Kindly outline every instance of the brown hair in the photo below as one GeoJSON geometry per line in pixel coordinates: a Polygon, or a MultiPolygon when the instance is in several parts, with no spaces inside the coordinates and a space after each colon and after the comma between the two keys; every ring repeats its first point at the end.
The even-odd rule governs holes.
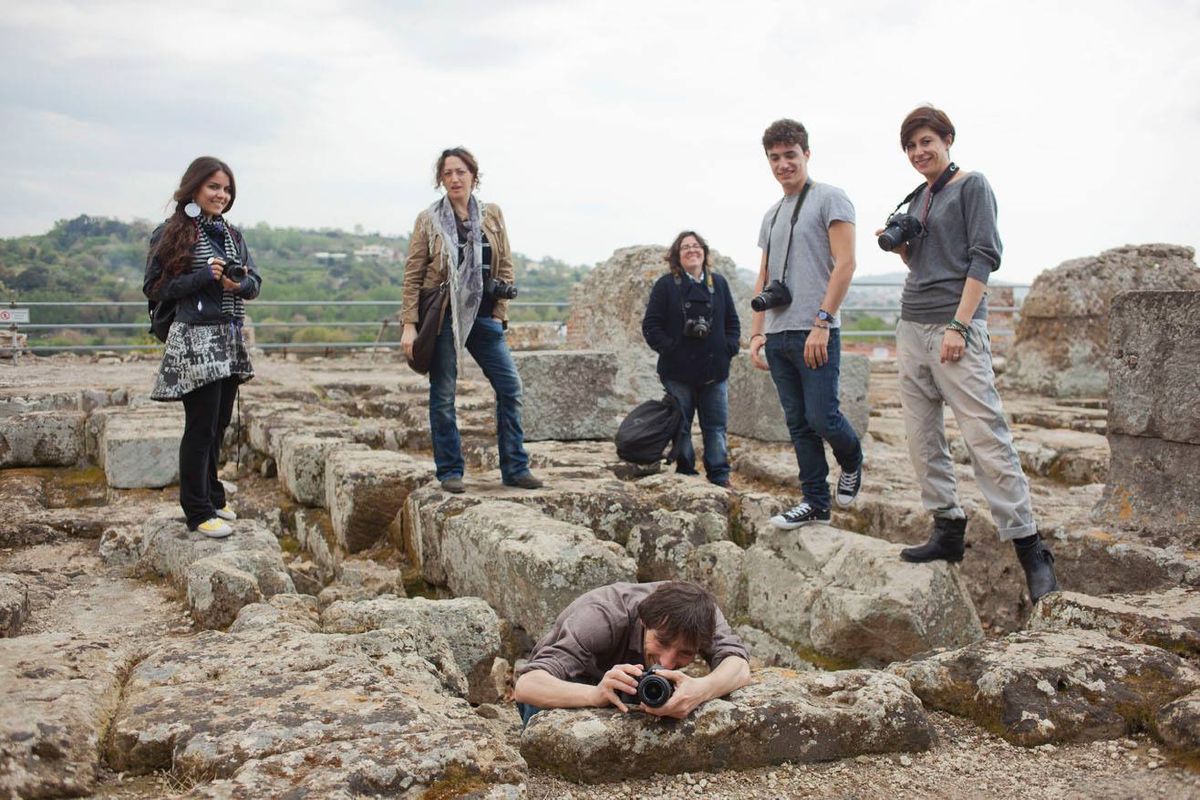
{"type": "Polygon", "coordinates": [[[803,124],[792,119],[784,118],[771,123],[764,132],[762,139],[764,151],[778,145],[798,145],[803,152],[809,152],[808,134],[803,124]]]}
{"type": "Polygon", "coordinates": [[[681,249],[683,240],[689,237],[694,237],[703,250],[704,256],[704,269],[709,269],[709,248],[703,237],[690,229],[679,233],[669,248],[666,258],[671,274],[680,277],[684,271],[681,262],[681,249]]]}
{"type": "Polygon", "coordinates": [[[152,248],[151,256],[158,259],[163,268],[163,278],[180,274],[190,268],[192,251],[197,239],[196,223],[184,213],[184,207],[191,202],[205,181],[218,171],[226,173],[229,180],[229,201],[222,210],[223,214],[233,207],[236,196],[236,184],[233,172],[225,162],[212,156],[202,156],[193,160],[182,175],[178,189],[173,194],[175,209],[167,221],[159,238],[152,248]]]}
{"type": "Polygon", "coordinates": [[[940,137],[944,139],[948,137],[953,140],[956,132],[953,124],[945,112],[930,105],[924,105],[915,109],[908,114],[902,123],[900,131],[900,141],[902,150],[907,149],[907,143],[919,128],[929,127],[940,137]]]}
{"type": "Polygon", "coordinates": [[[465,147],[455,147],[443,150],[436,163],[434,187],[438,189],[442,184],[442,172],[449,157],[456,157],[463,161],[473,178],[472,188],[477,188],[480,183],[480,175],[478,163],[474,156],[465,147]]]}
{"type": "Polygon", "coordinates": [[[668,581],[659,586],[638,605],[637,615],[645,627],[654,631],[663,644],[682,643],[702,652],[710,646],[715,631],[717,608],[715,599],[711,593],[697,584],[685,581],[668,581]]]}

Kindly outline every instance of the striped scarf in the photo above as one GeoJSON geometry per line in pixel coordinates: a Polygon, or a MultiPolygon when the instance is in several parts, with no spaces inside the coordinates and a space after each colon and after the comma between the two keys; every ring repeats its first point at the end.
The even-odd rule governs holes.
{"type": "MultiPolygon", "coordinates": [[[[197,244],[193,251],[193,269],[208,269],[208,259],[217,255],[211,241],[223,241],[224,253],[219,255],[228,263],[238,259],[237,249],[231,231],[221,216],[208,219],[196,217],[197,235],[197,244]]],[[[237,320],[245,320],[245,303],[243,299],[228,291],[222,289],[221,311],[225,315],[237,320]]]]}

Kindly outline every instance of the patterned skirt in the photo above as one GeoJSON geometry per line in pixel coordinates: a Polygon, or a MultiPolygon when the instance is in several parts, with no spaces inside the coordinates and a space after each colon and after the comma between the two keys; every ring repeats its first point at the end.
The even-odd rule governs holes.
{"type": "Polygon", "coordinates": [[[171,325],[163,357],[150,398],[159,401],[178,401],[186,394],[207,384],[230,377],[237,377],[239,384],[250,380],[254,374],[244,342],[241,324],[229,322],[223,324],[203,325],[176,322],[171,325]]]}

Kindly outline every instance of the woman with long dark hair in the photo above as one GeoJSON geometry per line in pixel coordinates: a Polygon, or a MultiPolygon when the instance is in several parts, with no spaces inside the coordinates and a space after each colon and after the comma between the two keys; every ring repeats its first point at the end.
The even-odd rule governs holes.
{"type": "Polygon", "coordinates": [[[465,467],[454,409],[459,358],[465,348],[482,368],[496,395],[496,420],[501,478],[504,485],[527,489],[538,489],[543,483],[531,474],[523,442],[521,380],[504,337],[507,321],[507,306],[514,274],[512,256],[503,216],[497,205],[479,202],[473,194],[479,183],[479,164],[467,149],[460,147],[443,150],[435,166],[434,185],[446,193],[418,215],[410,241],[404,275],[402,348],[411,360],[416,340],[420,292],[447,284],[451,293],[429,372],[430,386],[429,414],[437,477],[443,489],[456,494],[465,491],[463,479],[465,467]]]}
{"type": "Polygon", "coordinates": [[[727,281],[710,270],[708,245],[698,233],[688,230],[680,233],[669,248],[666,259],[670,270],[654,284],[643,318],[643,338],[659,355],[657,371],[665,389],[678,402],[683,416],[681,446],[676,465],[677,472],[696,475],[694,449],[691,438],[692,420],[698,414],[704,449],[703,461],[707,479],[718,486],[730,488],[726,427],[728,415],[727,386],[731,360],[739,348],[740,324],[727,281]]]}
{"type": "Polygon", "coordinates": [[[920,485],[924,507],[933,514],[933,528],[927,543],[903,550],[900,557],[911,562],[963,560],[967,517],[958,499],[955,474],[943,427],[944,405],[951,407],[968,449],[977,482],[989,506],[1001,540],[1013,542],[1033,603],[1058,588],[1051,552],[1040,537],[1033,512],[1029,485],[1020,464],[995,384],[987,322],[986,284],[991,273],[999,268],[1002,248],[997,226],[997,207],[994,192],[982,173],[962,171],[949,157],[956,131],[945,112],[927,105],[910,112],[901,125],[900,142],[907,158],[926,181],[907,197],[908,215],[890,218],[888,227],[877,232],[881,246],[899,254],[908,267],[896,337],[901,396],[911,461],[920,485]]]}
{"type": "Polygon", "coordinates": [[[160,401],[182,401],[185,411],[185,426],[179,453],[180,501],[189,529],[217,539],[233,533],[228,522],[236,519],[217,474],[220,444],[230,420],[239,385],[254,376],[243,338],[244,302],[258,296],[261,282],[241,233],[226,222],[224,215],[235,202],[236,186],[232,170],[221,160],[207,156],[196,159],[188,166],[173,197],[175,211],[151,236],[143,292],[152,301],[175,304],[175,313],[151,398],[160,401]]]}

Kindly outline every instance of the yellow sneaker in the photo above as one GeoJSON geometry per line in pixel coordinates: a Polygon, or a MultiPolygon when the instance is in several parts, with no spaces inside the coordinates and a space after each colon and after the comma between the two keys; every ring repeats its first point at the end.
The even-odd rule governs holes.
{"type": "Polygon", "coordinates": [[[222,520],[218,518],[214,517],[198,525],[196,529],[207,537],[214,538],[225,538],[233,533],[232,527],[222,520]]]}
{"type": "Polygon", "coordinates": [[[217,509],[215,512],[216,516],[223,520],[229,521],[233,521],[237,519],[237,515],[230,505],[226,504],[223,508],[217,509]]]}

